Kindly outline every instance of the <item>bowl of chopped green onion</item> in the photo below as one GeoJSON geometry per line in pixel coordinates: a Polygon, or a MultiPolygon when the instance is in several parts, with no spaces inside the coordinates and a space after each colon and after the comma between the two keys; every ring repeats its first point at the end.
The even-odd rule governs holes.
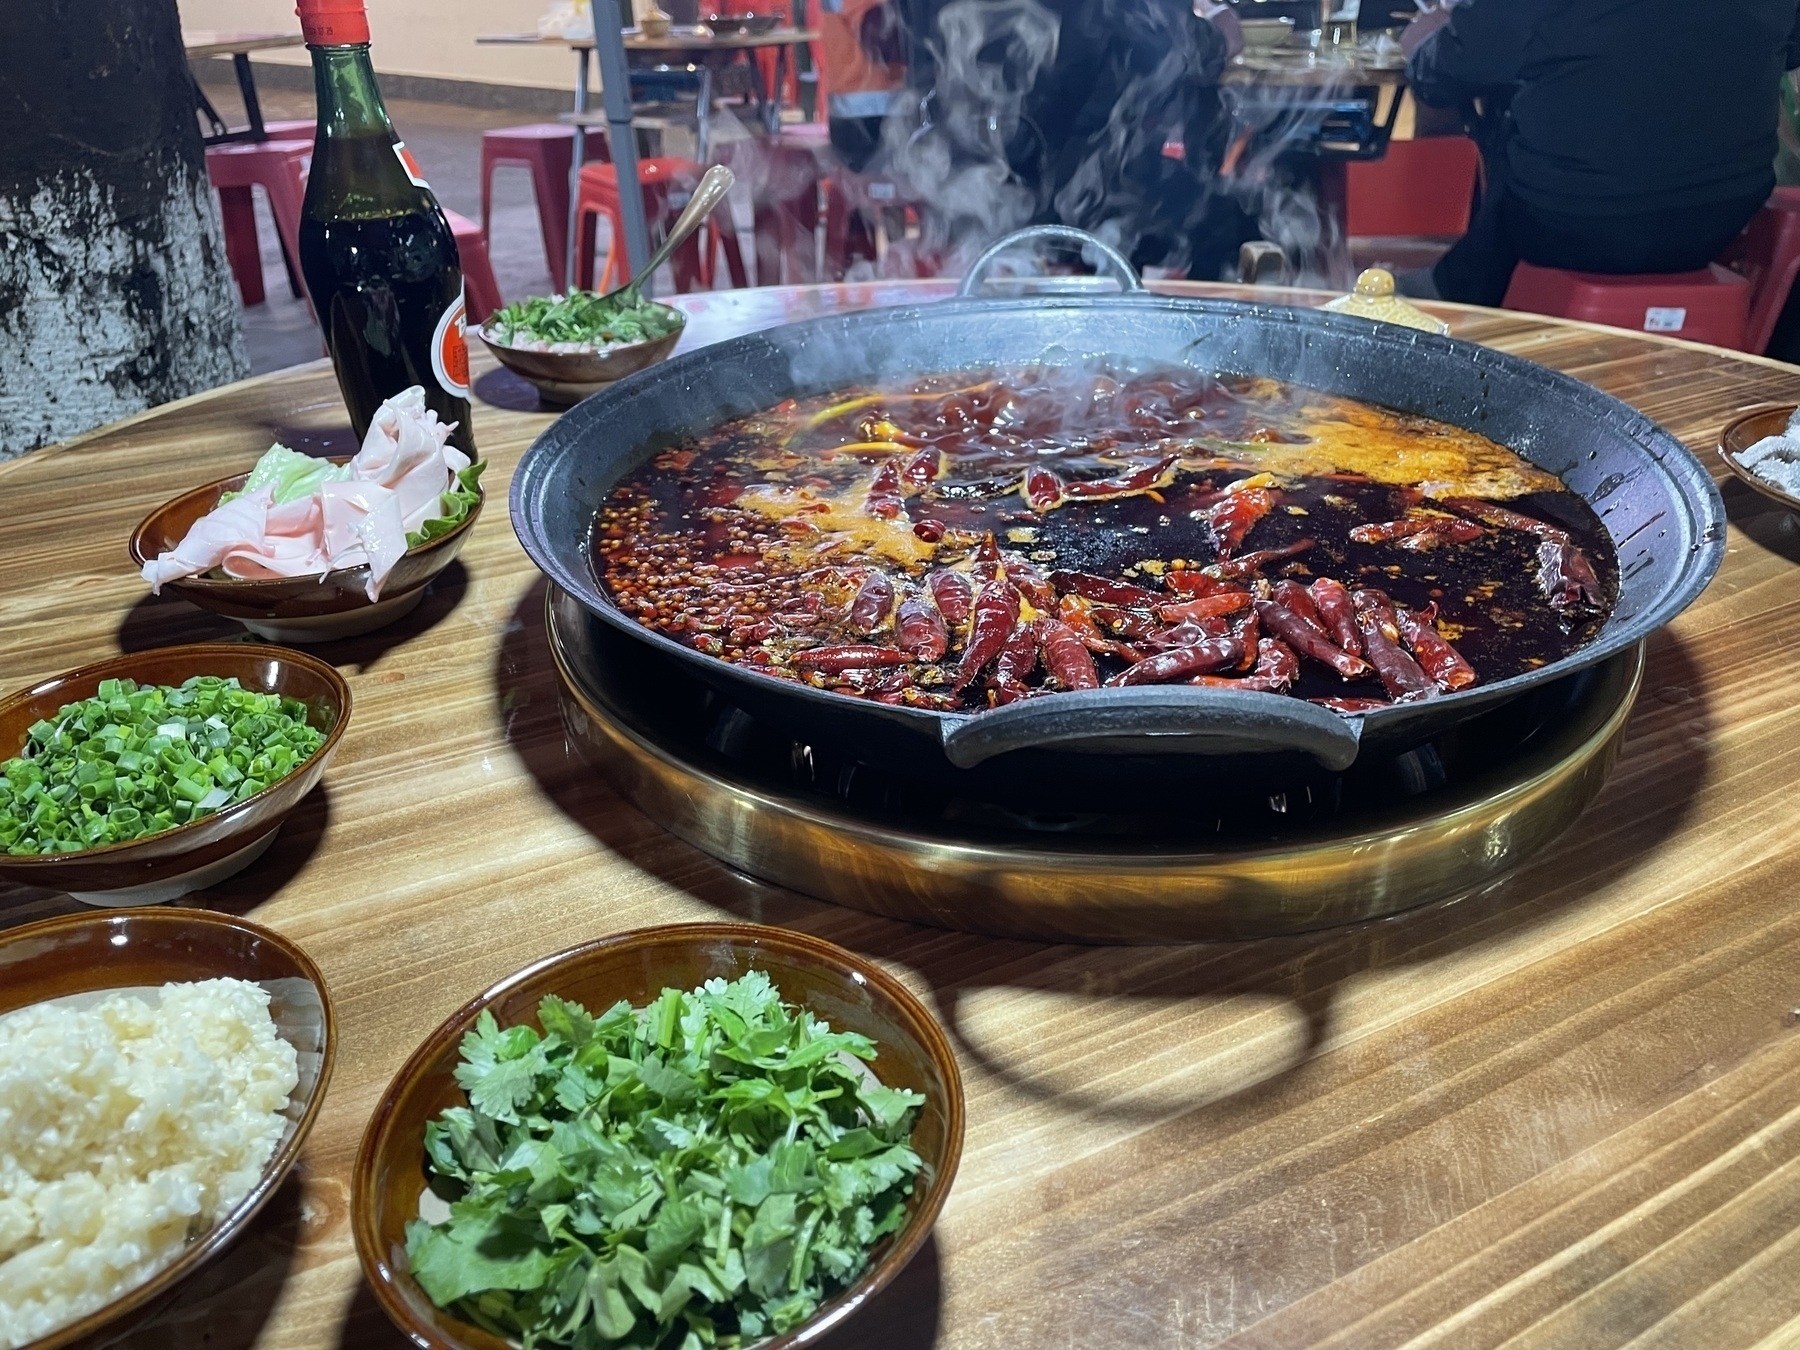
{"type": "Polygon", "coordinates": [[[244,644],[197,644],[125,655],[55,677],[0,700],[0,879],[66,892],[85,903],[112,905],[159,903],[221,881],[256,861],[300,800],[316,785],[343,734],[352,707],[348,685],[331,665],[293,650],[244,644]]]}
{"type": "Polygon", "coordinates": [[[679,341],[687,319],[681,310],[646,299],[621,304],[621,296],[575,291],[567,295],[535,297],[513,303],[492,314],[477,331],[483,342],[503,365],[535,386],[546,403],[565,407],[668,356],[679,341]]]}
{"type": "Polygon", "coordinates": [[[501,1350],[508,1346],[783,1350],[812,1343],[867,1304],[922,1247],[944,1203],[961,1155],[965,1108],[957,1064],[941,1028],[915,997],[883,969],[835,945],[791,930],[743,924],[685,924],[614,934],[539,960],[470,1001],[428,1036],[395,1077],[367,1126],[354,1171],[351,1215],[359,1256],[377,1301],[414,1344],[444,1350],[501,1350]]]}

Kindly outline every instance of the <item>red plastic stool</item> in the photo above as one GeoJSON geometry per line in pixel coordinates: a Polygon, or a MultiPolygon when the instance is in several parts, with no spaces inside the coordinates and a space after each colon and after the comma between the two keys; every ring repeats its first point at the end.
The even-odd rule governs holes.
{"type": "Polygon", "coordinates": [[[1418,236],[1457,237],[1467,232],[1475,186],[1480,167],[1480,151],[1471,139],[1459,135],[1389,142],[1384,158],[1346,164],[1346,233],[1355,236],[1418,236]]]}
{"type": "MultiPolygon", "coordinates": [[[[828,280],[843,281],[849,266],[849,237],[852,220],[859,216],[872,223],[877,262],[881,261],[885,236],[883,217],[887,211],[900,210],[909,222],[916,218],[916,203],[910,198],[907,187],[895,179],[882,174],[856,174],[839,168],[825,179],[826,203],[825,263],[828,280]]],[[[917,257],[907,271],[907,275],[936,276],[936,268],[917,257]]]]}
{"type": "MultiPolygon", "coordinates": [[[[581,168],[577,201],[577,287],[592,290],[598,215],[607,215],[612,229],[612,241],[598,289],[607,291],[620,277],[624,228],[617,167],[610,163],[591,163],[581,168]]],[[[693,235],[674,252],[671,261],[677,292],[712,287],[714,250],[723,250],[733,286],[747,287],[748,279],[727,204],[722,204],[696,235],[705,237],[704,253],[698,238],[693,235]]],[[[638,168],[646,218],[654,238],[661,235],[685,206],[704,171],[696,161],[674,157],[639,159],[638,168]]]]}
{"type": "Polygon", "coordinates": [[[504,304],[491,264],[484,232],[478,224],[446,208],[443,212],[455,236],[464,282],[466,321],[471,325],[479,323],[504,304]]]}
{"type": "Polygon", "coordinates": [[[1746,330],[1745,351],[1765,353],[1785,304],[1800,272],[1800,187],[1776,187],[1774,194],[1720,261],[1745,278],[1751,289],[1750,308],[1746,330]]]}
{"type": "Polygon", "coordinates": [[[821,220],[820,185],[825,175],[819,146],[829,146],[824,137],[791,137],[785,132],[773,137],[758,137],[721,147],[724,160],[749,188],[754,216],[754,239],[758,285],[809,283],[817,281],[818,228],[821,220]]]}
{"type": "Polygon", "coordinates": [[[1716,263],[1698,271],[1677,274],[1611,275],[1565,271],[1520,263],[1516,269],[1503,304],[1507,308],[1675,336],[1741,350],[1746,342],[1751,289],[1748,281],[1716,263]]]}
{"type": "Polygon", "coordinates": [[[227,260],[246,306],[262,303],[265,298],[260,249],[257,238],[252,190],[259,185],[265,191],[287,265],[291,286],[296,299],[305,296],[298,270],[298,231],[312,146],[309,141],[269,141],[258,143],[233,143],[208,147],[205,154],[210,180],[219,193],[227,260]]]}
{"type": "MultiPolygon", "coordinates": [[[[555,289],[561,293],[567,286],[566,266],[570,171],[573,157],[574,128],[565,125],[538,123],[486,131],[482,138],[482,229],[491,230],[491,188],[494,169],[503,164],[523,165],[530,170],[549,272],[555,289]]],[[[586,160],[606,162],[610,156],[604,136],[589,134],[585,139],[586,160]]]]}

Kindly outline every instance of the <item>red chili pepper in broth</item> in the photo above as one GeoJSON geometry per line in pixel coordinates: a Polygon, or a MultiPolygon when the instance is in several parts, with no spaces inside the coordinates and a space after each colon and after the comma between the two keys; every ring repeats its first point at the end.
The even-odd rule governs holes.
{"type": "Polygon", "coordinates": [[[895,589],[890,577],[878,570],[873,570],[865,578],[852,600],[848,614],[849,625],[853,631],[863,636],[871,635],[884,625],[892,609],[895,598],[895,589]]]}
{"type": "Polygon", "coordinates": [[[1035,512],[1042,513],[1050,511],[1060,505],[1064,497],[1065,485],[1062,479],[1053,472],[1037,467],[1031,467],[1026,470],[1020,484],[1020,492],[1028,508],[1035,512]]]}
{"type": "Polygon", "coordinates": [[[990,682],[995,687],[1023,692],[1024,683],[1037,665],[1037,636],[1032,624],[1016,625],[1003,644],[995,660],[990,682]]]}
{"type": "Polygon", "coordinates": [[[1158,603],[1159,597],[1153,592],[1128,583],[1077,571],[1057,570],[1049,574],[1049,580],[1059,592],[1076,594],[1099,603],[1132,608],[1152,608],[1158,603]]]}
{"type": "Polygon", "coordinates": [[[949,636],[944,619],[925,592],[912,592],[900,602],[896,617],[895,640],[900,649],[927,663],[939,661],[948,649],[949,636]]]}
{"type": "Polygon", "coordinates": [[[934,447],[926,447],[913,456],[901,471],[900,476],[905,485],[921,491],[930,485],[937,477],[941,469],[942,452],[934,447]]]}
{"type": "Polygon", "coordinates": [[[971,582],[962,573],[940,569],[928,575],[926,584],[939,612],[950,627],[957,628],[967,621],[971,610],[974,592],[971,582]]]}
{"type": "Polygon", "coordinates": [[[1243,616],[1240,624],[1233,630],[1233,634],[1243,646],[1244,652],[1237,668],[1240,672],[1249,672],[1255,664],[1258,656],[1261,627],[1260,615],[1253,606],[1243,616]]]}
{"type": "Polygon", "coordinates": [[[952,687],[953,692],[961,692],[979,676],[983,668],[996,658],[1018,624],[1020,596],[1016,588],[1008,581],[997,579],[983,584],[973,600],[971,634],[952,687]]]}
{"type": "Polygon", "coordinates": [[[1167,485],[1172,481],[1181,456],[1171,455],[1122,475],[1104,479],[1070,482],[1063,487],[1062,494],[1066,498],[1082,500],[1104,500],[1143,493],[1167,485]]]}
{"type": "Polygon", "coordinates": [[[1319,621],[1338,645],[1354,656],[1362,656],[1361,635],[1350,593],[1342,584],[1331,578],[1321,577],[1313,582],[1309,592],[1315,607],[1319,621]]]}
{"type": "Polygon", "coordinates": [[[1205,569],[1207,573],[1222,580],[1233,580],[1253,575],[1274,564],[1310,550],[1316,545],[1311,538],[1303,538],[1290,545],[1280,548],[1254,552],[1235,559],[1212,565],[1205,569]]]}
{"type": "Polygon", "coordinates": [[[1552,607],[1560,610],[1582,603],[1597,606],[1600,602],[1601,586],[1591,564],[1582,551],[1570,542],[1547,539],[1539,545],[1537,584],[1552,607]]]}
{"type": "Polygon", "coordinates": [[[1229,615],[1250,608],[1253,598],[1247,591],[1222,590],[1217,593],[1178,603],[1158,606],[1157,614],[1164,622],[1173,623],[1229,615]]]}
{"type": "Polygon", "coordinates": [[[941,541],[947,532],[947,527],[944,522],[929,518],[916,521],[912,528],[916,536],[928,543],[937,543],[941,541]]]}
{"type": "Polygon", "coordinates": [[[1236,664],[1244,654],[1243,644],[1234,636],[1208,639],[1149,656],[1106,681],[1109,688],[1150,683],[1165,683],[1215,671],[1236,664]]]}
{"type": "Polygon", "coordinates": [[[892,519],[899,514],[903,506],[899,467],[896,461],[890,458],[881,467],[875,476],[864,504],[864,511],[881,518],[892,519]]]}
{"type": "Polygon", "coordinates": [[[1222,581],[1201,571],[1189,569],[1168,572],[1163,579],[1165,587],[1169,590],[1185,597],[1195,598],[1214,594],[1230,588],[1222,581]]]}
{"type": "Polygon", "coordinates": [[[1398,609],[1394,611],[1402,637],[1420,666],[1441,689],[1452,691],[1475,684],[1478,676],[1471,664],[1446,640],[1435,630],[1430,621],[1408,610],[1398,609]]]}
{"type": "Polygon", "coordinates": [[[1033,625],[1044,667],[1049,677],[1065,690],[1093,689],[1099,686],[1097,670],[1089,650],[1080,637],[1066,623],[1045,617],[1035,621],[1033,625]]]}
{"type": "Polygon", "coordinates": [[[1400,645],[1400,630],[1391,603],[1383,593],[1370,590],[1357,590],[1353,596],[1366,656],[1375,669],[1389,695],[1396,699],[1415,699],[1437,694],[1438,686],[1400,645]]]}
{"type": "Polygon", "coordinates": [[[1495,527],[1534,534],[1544,539],[1566,544],[1571,539],[1566,530],[1496,504],[1468,497],[1443,498],[1439,504],[1449,509],[1495,527]]]}
{"type": "Polygon", "coordinates": [[[1058,614],[1062,622],[1069,627],[1090,651],[1116,655],[1130,662],[1142,659],[1142,653],[1134,647],[1108,637],[1099,627],[1091,612],[1091,603],[1076,595],[1064,595],[1058,604],[1058,614]]]}
{"type": "Polygon", "coordinates": [[[1334,645],[1323,630],[1272,600],[1256,602],[1256,611],[1269,630],[1303,656],[1325,665],[1337,672],[1344,679],[1359,679],[1369,674],[1369,664],[1334,645]]]}
{"type": "Polygon", "coordinates": [[[1037,568],[1029,563],[1014,557],[1008,557],[1003,563],[1006,578],[1014,583],[1033,608],[1045,612],[1054,612],[1057,602],[1057,594],[1049,582],[1037,568]]]}
{"type": "Polygon", "coordinates": [[[1103,626],[1106,631],[1136,640],[1148,639],[1154,636],[1158,630],[1154,621],[1145,615],[1114,606],[1095,604],[1088,610],[1095,621],[1103,626]]]}
{"type": "Polygon", "coordinates": [[[1206,510],[1206,519],[1218,556],[1223,560],[1234,555],[1252,528],[1269,513],[1278,498],[1275,492],[1265,488],[1249,488],[1229,494],[1206,510]]]}
{"type": "Polygon", "coordinates": [[[1296,614],[1313,622],[1322,628],[1326,626],[1315,606],[1313,599],[1305,586],[1293,580],[1282,580],[1275,583],[1272,594],[1276,601],[1296,614]]]}
{"type": "Polygon", "coordinates": [[[1300,668],[1298,656],[1288,645],[1277,639],[1265,638],[1258,643],[1258,657],[1253,673],[1254,677],[1270,681],[1273,686],[1284,689],[1300,676],[1300,668]]]}
{"type": "Polygon", "coordinates": [[[796,653],[791,659],[793,664],[813,668],[827,672],[840,672],[910,663],[915,658],[898,649],[868,644],[845,644],[814,648],[796,653]]]}

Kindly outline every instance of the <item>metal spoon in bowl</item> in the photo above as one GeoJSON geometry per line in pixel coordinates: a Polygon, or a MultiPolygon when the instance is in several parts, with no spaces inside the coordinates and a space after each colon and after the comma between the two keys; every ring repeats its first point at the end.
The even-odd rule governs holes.
{"type": "Polygon", "coordinates": [[[723,165],[714,165],[707,169],[686,207],[674,223],[661,245],[642,268],[625,284],[608,293],[603,299],[617,301],[621,308],[633,308],[640,302],[642,287],[683,241],[712,213],[734,185],[735,175],[723,165]]]}

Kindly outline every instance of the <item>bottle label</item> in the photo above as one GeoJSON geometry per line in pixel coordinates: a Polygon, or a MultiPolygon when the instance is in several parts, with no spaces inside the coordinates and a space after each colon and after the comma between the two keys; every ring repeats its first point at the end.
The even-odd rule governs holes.
{"type": "Polygon", "coordinates": [[[429,184],[417,159],[406,147],[404,141],[396,141],[393,145],[393,150],[408,178],[415,186],[429,190],[429,184]]]}
{"type": "Polygon", "coordinates": [[[363,44],[371,41],[364,0],[298,0],[296,11],[301,19],[304,41],[310,46],[331,46],[363,44]]]}
{"type": "Polygon", "coordinates": [[[440,386],[454,397],[467,399],[470,393],[469,376],[469,360],[466,336],[466,307],[460,286],[458,296],[446,309],[438,322],[432,339],[431,356],[433,372],[440,386]]]}

